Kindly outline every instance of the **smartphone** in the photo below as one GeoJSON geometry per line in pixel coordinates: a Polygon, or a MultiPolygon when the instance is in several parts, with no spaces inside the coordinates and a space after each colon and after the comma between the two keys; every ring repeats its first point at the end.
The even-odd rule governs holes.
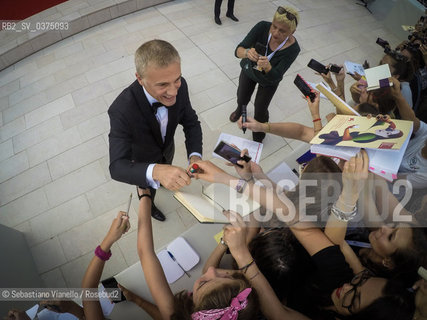
{"type": "Polygon", "coordinates": [[[335,64],[331,64],[329,68],[329,72],[330,71],[334,73],[339,73],[341,69],[341,67],[339,67],[339,66],[335,64]]]}
{"type": "Polygon", "coordinates": [[[255,46],[255,48],[256,52],[262,56],[265,56],[266,54],[267,47],[261,43],[257,42],[255,46]]]}
{"type": "Polygon", "coordinates": [[[389,47],[389,45],[388,41],[382,39],[378,37],[376,41],[376,45],[377,44],[384,48],[387,47],[389,47]]]}
{"type": "Polygon", "coordinates": [[[308,64],[307,66],[319,73],[327,74],[329,71],[329,69],[324,65],[317,61],[313,59],[311,59],[308,64]]]}
{"type": "Polygon", "coordinates": [[[121,302],[126,300],[126,298],[119,288],[118,287],[118,283],[117,281],[113,276],[102,281],[101,282],[104,287],[104,288],[113,289],[118,289],[120,292],[120,301],[115,300],[117,301],[112,300],[113,303],[116,303],[121,302]]]}
{"type": "Polygon", "coordinates": [[[313,102],[316,96],[315,92],[313,92],[313,90],[309,84],[298,74],[297,73],[296,79],[295,77],[294,83],[302,93],[305,97],[309,97],[311,101],[312,102],[313,102]]]}
{"type": "Polygon", "coordinates": [[[244,155],[243,157],[240,156],[241,152],[237,149],[228,144],[223,141],[220,141],[220,142],[216,148],[215,147],[214,153],[215,153],[234,164],[242,168],[243,166],[237,163],[237,161],[242,160],[246,161],[244,162],[248,162],[252,159],[248,155],[244,155]]]}

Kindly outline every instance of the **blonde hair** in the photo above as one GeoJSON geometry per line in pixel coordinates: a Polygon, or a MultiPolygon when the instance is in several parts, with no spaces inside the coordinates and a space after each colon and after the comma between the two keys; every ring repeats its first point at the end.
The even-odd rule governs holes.
{"type": "Polygon", "coordinates": [[[176,49],[168,42],[159,39],[155,39],[144,43],[136,50],[135,55],[135,61],[136,71],[140,77],[143,77],[144,72],[148,64],[153,64],[158,67],[166,67],[172,63],[176,62],[180,62],[180,57],[176,49]]]}
{"type": "Polygon", "coordinates": [[[276,11],[274,15],[273,20],[280,23],[284,23],[290,28],[291,32],[295,31],[298,24],[299,24],[300,20],[298,12],[293,8],[286,6],[285,7],[281,7],[287,11],[283,14],[280,14],[276,9],[276,11]],[[296,19],[288,19],[287,14],[287,13],[291,14],[296,17],[294,18],[296,19]]]}

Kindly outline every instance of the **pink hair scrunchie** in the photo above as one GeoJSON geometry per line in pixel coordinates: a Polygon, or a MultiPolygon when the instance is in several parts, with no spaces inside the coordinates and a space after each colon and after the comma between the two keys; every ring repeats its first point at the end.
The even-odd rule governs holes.
{"type": "Polygon", "coordinates": [[[232,299],[230,306],[225,308],[219,309],[203,310],[196,312],[191,315],[192,320],[234,320],[238,319],[238,312],[246,308],[248,304],[247,297],[251,293],[252,289],[250,288],[246,288],[239,293],[236,297],[232,299]]]}

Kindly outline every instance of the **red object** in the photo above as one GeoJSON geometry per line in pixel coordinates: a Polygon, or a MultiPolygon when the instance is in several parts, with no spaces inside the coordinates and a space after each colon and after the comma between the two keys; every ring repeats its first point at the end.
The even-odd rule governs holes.
{"type": "Polygon", "coordinates": [[[314,118],[313,122],[321,121],[321,119],[319,118],[315,119],[314,118]]]}
{"type": "Polygon", "coordinates": [[[35,14],[57,5],[68,0],[18,0],[1,0],[0,20],[22,20],[27,18],[35,14]]]}
{"type": "Polygon", "coordinates": [[[192,167],[193,168],[196,170],[200,169],[198,168],[200,167],[196,164],[193,164],[192,167]]]}

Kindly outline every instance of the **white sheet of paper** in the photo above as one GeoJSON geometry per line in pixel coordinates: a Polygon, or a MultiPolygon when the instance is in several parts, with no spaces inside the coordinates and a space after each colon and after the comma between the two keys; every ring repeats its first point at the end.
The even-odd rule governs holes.
{"type": "Polygon", "coordinates": [[[35,305],[29,309],[27,310],[26,311],[27,316],[31,319],[35,319],[34,318],[36,315],[39,308],[39,304],[37,304],[35,305]]]}
{"type": "MultiPolygon", "coordinates": [[[[104,316],[109,316],[113,310],[115,305],[114,303],[104,296],[101,296],[99,300],[101,305],[101,306],[104,316]]],[[[105,289],[101,282],[98,288],[98,292],[102,293],[105,289]]]]}
{"type": "Polygon", "coordinates": [[[277,184],[280,182],[284,183],[285,181],[284,189],[288,191],[289,190],[298,185],[299,181],[299,178],[285,162],[281,162],[281,163],[268,172],[267,175],[269,178],[277,184]],[[293,186],[289,185],[289,182],[284,180],[289,180],[295,185],[293,186]]]}

